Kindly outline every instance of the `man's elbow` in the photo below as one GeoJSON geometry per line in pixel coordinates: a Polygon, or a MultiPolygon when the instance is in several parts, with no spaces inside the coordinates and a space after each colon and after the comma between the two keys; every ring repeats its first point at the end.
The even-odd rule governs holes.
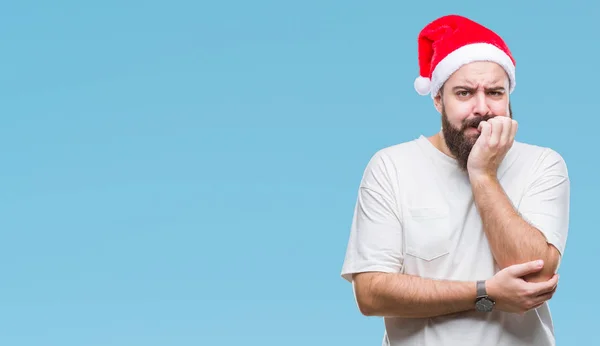
{"type": "Polygon", "coordinates": [[[550,244],[548,244],[547,254],[542,271],[542,275],[547,279],[551,278],[557,273],[559,265],[561,259],[561,255],[557,248],[550,244]]]}
{"type": "Polygon", "coordinates": [[[525,277],[526,281],[531,282],[541,282],[546,281],[552,278],[557,272],[561,257],[560,253],[557,248],[550,244],[549,244],[545,255],[543,259],[544,263],[542,270],[538,272],[530,274],[525,277]]]}
{"type": "Polygon", "coordinates": [[[378,316],[378,313],[374,301],[375,303],[373,288],[375,283],[376,277],[379,274],[373,273],[362,273],[355,276],[353,280],[354,290],[357,305],[360,313],[365,316],[378,316]]]}
{"type": "Polygon", "coordinates": [[[363,297],[362,299],[358,297],[357,298],[357,303],[359,312],[364,316],[370,317],[373,316],[378,316],[374,307],[368,297],[363,297]]]}

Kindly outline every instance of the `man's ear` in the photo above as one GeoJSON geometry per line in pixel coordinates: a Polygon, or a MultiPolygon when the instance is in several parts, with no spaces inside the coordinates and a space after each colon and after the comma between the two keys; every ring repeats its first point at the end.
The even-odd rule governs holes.
{"type": "Polygon", "coordinates": [[[435,107],[440,114],[442,113],[443,106],[442,93],[440,92],[438,92],[437,96],[433,99],[435,107]]]}

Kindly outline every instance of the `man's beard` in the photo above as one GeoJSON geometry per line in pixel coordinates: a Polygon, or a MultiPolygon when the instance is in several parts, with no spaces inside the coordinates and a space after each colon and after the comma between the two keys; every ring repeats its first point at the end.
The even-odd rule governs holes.
{"type": "MultiPolygon", "coordinates": [[[[479,125],[482,121],[486,121],[493,118],[498,115],[493,115],[479,116],[464,120],[459,130],[451,125],[448,119],[444,106],[442,106],[442,129],[445,142],[450,151],[458,162],[459,166],[465,171],[467,170],[467,162],[472,149],[480,134],[468,136],[465,135],[465,131],[471,128],[477,129],[479,125]]],[[[512,119],[512,110],[509,105],[509,114],[512,119]]]]}

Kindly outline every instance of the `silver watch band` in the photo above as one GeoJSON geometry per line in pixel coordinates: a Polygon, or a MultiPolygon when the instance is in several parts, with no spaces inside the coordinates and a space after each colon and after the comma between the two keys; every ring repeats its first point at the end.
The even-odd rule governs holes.
{"type": "Polygon", "coordinates": [[[487,296],[487,293],[485,284],[485,280],[479,280],[481,281],[477,281],[477,297],[483,297],[487,296]]]}

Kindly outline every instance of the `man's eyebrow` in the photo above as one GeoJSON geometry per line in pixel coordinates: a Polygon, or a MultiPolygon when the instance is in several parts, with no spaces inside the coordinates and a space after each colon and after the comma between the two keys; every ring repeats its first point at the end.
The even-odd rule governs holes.
{"type": "Polygon", "coordinates": [[[505,91],[505,88],[502,86],[497,86],[495,87],[490,87],[484,89],[487,91],[505,91]]]}
{"type": "Polygon", "coordinates": [[[453,91],[462,90],[466,90],[471,91],[475,89],[474,87],[465,85],[459,85],[452,88],[453,91]]]}
{"type": "MultiPolygon", "coordinates": [[[[477,89],[476,88],[466,85],[459,85],[452,88],[453,91],[461,90],[465,90],[470,91],[477,89]]],[[[493,87],[489,87],[483,88],[487,91],[505,91],[505,87],[501,86],[495,86],[493,87]]]]}

